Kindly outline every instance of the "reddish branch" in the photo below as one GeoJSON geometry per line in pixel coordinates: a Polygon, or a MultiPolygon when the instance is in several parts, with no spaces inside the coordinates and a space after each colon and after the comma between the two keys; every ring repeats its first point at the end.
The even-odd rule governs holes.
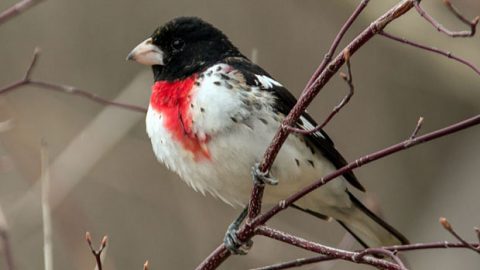
{"type": "Polygon", "coordinates": [[[403,270],[402,265],[397,265],[388,261],[369,256],[370,252],[368,249],[360,252],[354,252],[342,250],[326,246],[283,232],[264,226],[259,226],[256,230],[256,234],[265,236],[307,250],[318,253],[338,259],[361,264],[368,264],[382,269],[403,270]]]}
{"type": "Polygon", "coordinates": [[[436,30],[445,34],[451,37],[472,37],[476,31],[476,27],[479,22],[480,18],[479,16],[475,17],[473,20],[469,21],[461,14],[458,11],[448,0],[444,0],[445,5],[447,6],[452,13],[464,23],[470,27],[470,30],[466,31],[453,31],[449,30],[442,25],[426,12],[420,5],[420,1],[414,1],[415,8],[420,15],[431,24],[435,27],[436,30]]]}
{"type": "MultiPolygon", "coordinates": [[[[444,249],[458,248],[464,249],[469,248],[470,245],[478,249],[480,246],[480,244],[476,243],[468,243],[468,245],[461,243],[452,243],[444,241],[439,242],[411,244],[407,245],[395,246],[384,247],[380,248],[388,251],[392,251],[393,253],[400,252],[404,252],[421,250],[444,249]]],[[[256,268],[250,270],[275,270],[288,269],[326,261],[337,260],[337,258],[333,256],[320,255],[308,258],[302,258],[290,261],[262,267],[256,268]]]]}
{"type": "MultiPolygon", "coordinates": [[[[97,249],[94,248],[92,242],[91,236],[89,232],[86,232],[85,238],[90,249],[95,258],[97,267],[98,270],[102,270],[102,259],[101,257],[102,253],[107,245],[108,238],[105,235],[102,239],[99,248],[97,249]]],[[[148,261],[147,261],[144,266],[144,270],[146,265],[147,269],[148,267],[148,261]]]]}
{"type": "Polygon", "coordinates": [[[451,234],[462,244],[464,245],[468,248],[480,254],[480,248],[477,244],[476,246],[472,244],[469,243],[458,234],[453,228],[446,218],[442,217],[439,221],[440,221],[441,225],[451,234]]]}
{"type": "Polygon", "coordinates": [[[31,79],[31,75],[37,63],[41,51],[37,48],[34,52],[32,60],[23,78],[8,85],[0,88],[0,95],[19,89],[25,86],[33,86],[38,87],[42,89],[54,91],[69,94],[80,96],[100,104],[114,106],[125,109],[138,112],[145,113],[148,111],[144,108],[139,106],[112,101],[101,97],[91,92],[72,86],[31,79]]]}
{"type": "MultiPolygon", "coordinates": [[[[470,243],[465,240],[455,231],[450,223],[444,218],[440,218],[440,224],[461,243],[439,242],[393,246],[378,248],[372,248],[351,252],[351,257],[346,256],[350,253],[344,253],[341,250],[341,257],[337,254],[338,250],[316,243],[276,230],[261,225],[257,230],[257,234],[263,235],[277,240],[291,244],[310,251],[322,253],[323,255],[310,258],[304,258],[254,269],[255,270],[272,270],[287,269],[325,261],[341,259],[358,263],[365,263],[361,260],[364,256],[371,255],[379,255],[392,258],[397,264],[396,268],[391,268],[387,267],[387,269],[406,269],[399,257],[395,254],[402,252],[425,249],[454,248],[470,249],[480,254],[480,243],[470,243]],[[333,255],[328,253],[334,253],[333,255]]],[[[372,263],[367,263],[374,266],[381,266],[375,263],[384,263],[379,261],[375,261],[372,263]]],[[[477,233],[478,235],[478,229],[474,228],[477,233]]]]}
{"type": "Polygon", "coordinates": [[[469,67],[470,68],[479,75],[480,75],[480,68],[475,65],[469,61],[454,55],[450,52],[444,51],[433,47],[427,46],[408,40],[404,38],[395,36],[391,34],[382,31],[378,33],[380,35],[393,40],[424,50],[442,55],[446,57],[461,63],[469,67]]]}
{"type": "Polygon", "coordinates": [[[0,24],[2,24],[11,19],[17,16],[31,7],[40,2],[44,0],[24,0],[17,3],[11,7],[4,11],[0,13],[0,24]]]}

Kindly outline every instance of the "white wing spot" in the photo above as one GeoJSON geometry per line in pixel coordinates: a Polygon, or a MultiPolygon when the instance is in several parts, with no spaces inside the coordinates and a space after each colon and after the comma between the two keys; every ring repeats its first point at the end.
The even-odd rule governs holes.
{"type": "Polygon", "coordinates": [[[272,88],[275,86],[282,86],[280,83],[269,77],[265,75],[255,75],[255,76],[258,80],[261,85],[266,89],[272,88]]]}
{"type": "MultiPolygon", "coordinates": [[[[302,124],[303,129],[307,130],[311,130],[315,128],[315,126],[314,126],[303,116],[301,116],[300,119],[302,121],[303,125],[302,124]]],[[[324,139],[326,139],[322,134],[321,132],[315,132],[314,135],[318,136],[324,139]]]]}

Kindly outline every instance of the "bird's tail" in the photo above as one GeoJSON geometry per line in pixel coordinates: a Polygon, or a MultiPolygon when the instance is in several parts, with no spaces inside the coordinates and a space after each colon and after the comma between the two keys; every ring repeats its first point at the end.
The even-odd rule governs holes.
{"type": "Polygon", "coordinates": [[[364,247],[375,247],[408,244],[408,240],[399,232],[367,208],[356,198],[351,193],[347,191],[352,202],[352,207],[347,210],[348,212],[338,218],[337,221],[359,241],[364,247]]]}

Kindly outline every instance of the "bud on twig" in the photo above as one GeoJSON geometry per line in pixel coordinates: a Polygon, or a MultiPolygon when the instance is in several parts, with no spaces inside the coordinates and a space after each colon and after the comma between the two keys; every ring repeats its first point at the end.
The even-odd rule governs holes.
{"type": "Polygon", "coordinates": [[[101,245],[101,249],[105,248],[107,244],[108,238],[109,237],[105,236],[102,238],[101,245]]]}
{"type": "Polygon", "coordinates": [[[85,238],[87,242],[89,245],[90,246],[92,246],[92,242],[90,233],[87,231],[85,235],[85,238]]]}
{"type": "Polygon", "coordinates": [[[452,227],[451,225],[445,217],[441,217],[439,220],[440,223],[446,230],[451,231],[452,231],[452,227]]]}

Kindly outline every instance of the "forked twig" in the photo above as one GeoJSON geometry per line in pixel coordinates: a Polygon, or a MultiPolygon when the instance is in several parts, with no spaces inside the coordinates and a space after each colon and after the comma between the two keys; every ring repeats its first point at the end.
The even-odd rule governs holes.
{"type": "MultiPolygon", "coordinates": [[[[106,247],[108,241],[108,237],[106,236],[103,237],[100,243],[100,246],[96,250],[93,246],[91,236],[89,232],[86,232],[85,237],[85,238],[90,249],[95,258],[96,262],[96,266],[98,270],[102,270],[102,253],[106,247]]],[[[144,268],[145,270],[145,264],[147,268],[148,268],[148,261],[144,264],[144,268]]]]}
{"type": "Polygon", "coordinates": [[[350,100],[354,93],[354,89],[353,80],[350,61],[350,54],[348,50],[345,50],[343,54],[344,54],[345,62],[347,69],[347,74],[340,72],[340,77],[346,82],[349,87],[349,91],[345,97],[341,100],[339,104],[336,105],[332,111],[328,116],[323,122],[322,124],[318,125],[312,129],[308,130],[296,128],[291,126],[283,126],[283,128],[295,133],[307,135],[317,132],[325,127],[333,118],[350,100]]]}
{"type": "Polygon", "coordinates": [[[480,254],[480,248],[469,243],[464,239],[454,230],[452,226],[445,217],[441,217],[439,220],[440,223],[443,227],[446,230],[458,240],[459,240],[459,242],[463,244],[470,249],[480,254]]]}
{"type": "Polygon", "coordinates": [[[480,18],[479,16],[475,17],[474,19],[470,21],[465,18],[448,0],[444,0],[445,4],[452,13],[464,23],[470,27],[470,30],[460,31],[452,31],[448,29],[442,25],[425,11],[420,5],[419,0],[414,1],[414,5],[418,13],[426,20],[435,27],[436,30],[445,34],[451,37],[473,37],[476,31],[476,26],[478,25],[480,18]]]}
{"type": "Polygon", "coordinates": [[[42,81],[32,79],[31,76],[37,63],[40,53],[40,49],[36,48],[33,55],[32,59],[22,79],[0,88],[0,95],[7,93],[28,85],[39,87],[39,88],[69,94],[80,96],[100,104],[113,106],[137,112],[146,113],[147,109],[139,106],[112,101],[101,97],[95,94],[85,90],[77,88],[77,87],[42,81]]]}

